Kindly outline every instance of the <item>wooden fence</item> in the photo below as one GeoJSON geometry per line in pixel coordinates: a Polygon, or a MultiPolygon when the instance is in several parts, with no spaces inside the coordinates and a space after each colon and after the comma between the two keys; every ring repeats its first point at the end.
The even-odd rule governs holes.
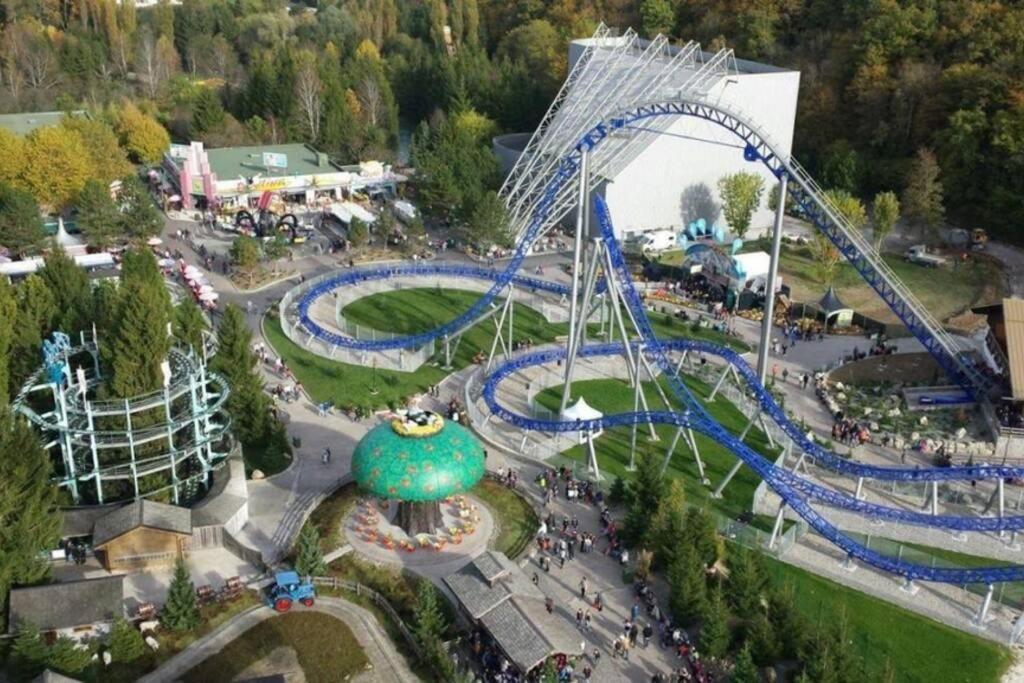
{"type": "Polygon", "coordinates": [[[418,651],[419,647],[409,628],[384,596],[372,589],[357,582],[353,582],[338,578],[337,577],[312,577],[314,585],[346,590],[356,593],[356,595],[369,597],[372,602],[386,612],[390,618],[398,628],[412,651],[418,651]]]}

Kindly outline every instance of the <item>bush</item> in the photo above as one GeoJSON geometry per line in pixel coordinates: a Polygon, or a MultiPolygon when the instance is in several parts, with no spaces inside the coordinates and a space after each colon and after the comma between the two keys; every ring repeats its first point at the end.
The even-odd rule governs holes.
{"type": "Polygon", "coordinates": [[[142,634],[124,618],[118,616],[113,623],[110,635],[108,646],[112,661],[126,663],[136,660],[144,654],[146,649],[142,634]]]}
{"type": "Polygon", "coordinates": [[[619,504],[619,503],[626,504],[628,503],[629,493],[625,481],[619,476],[616,477],[609,490],[608,496],[609,502],[619,504]]]}
{"type": "Polygon", "coordinates": [[[90,665],[92,653],[91,649],[80,649],[74,640],[67,636],[61,635],[50,648],[47,657],[47,666],[54,671],[68,675],[77,674],[90,665]]]}

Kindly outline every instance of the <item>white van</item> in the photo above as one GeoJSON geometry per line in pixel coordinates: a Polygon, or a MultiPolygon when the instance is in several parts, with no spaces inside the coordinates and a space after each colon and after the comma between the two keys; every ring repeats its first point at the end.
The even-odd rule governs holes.
{"type": "Polygon", "coordinates": [[[645,254],[659,253],[677,247],[676,233],[671,230],[656,230],[643,233],[627,240],[626,250],[634,253],[645,254]]]}

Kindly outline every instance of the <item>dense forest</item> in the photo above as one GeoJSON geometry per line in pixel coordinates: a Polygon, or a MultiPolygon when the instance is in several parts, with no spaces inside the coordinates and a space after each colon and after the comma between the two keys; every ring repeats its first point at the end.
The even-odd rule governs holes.
{"type": "MultiPolygon", "coordinates": [[[[101,113],[130,100],[162,123],[176,140],[199,139],[214,145],[307,140],[345,162],[396,155],[400,122],[410,131],[425,123],[414,146],[414,161],[449,167],[428,156],[448,141],[473,139],[482,151],[491,132],[529,130],[537,123],[565,75],[567,40],[591,33],[598,22],[700,41],[707,47],[734,46],[738,56],[800,69],[802,76],[795,151],[826,186],[867,197],[881,190],[903,190],[921,150],[931,150],[938,161],[948,217],[968,227],[988,227],[1010,238],[1024,211],[1024,6],[996,0],[350,0],[292,3],[277,0],[192,0],[142,9],[110,0],[3,0],[0,54],[0,111],[79,108],[101,113]],[[446,114],[468,114],[458,118],[473,129],[446,121],[446,114]]],[[[479,158],[466,160],[452,175],[486,178],[466,194],[453,186],[434,190],[431,202],[449,202],[466,216],[489,209],[493,172],[477,173],[479,158]]]]}

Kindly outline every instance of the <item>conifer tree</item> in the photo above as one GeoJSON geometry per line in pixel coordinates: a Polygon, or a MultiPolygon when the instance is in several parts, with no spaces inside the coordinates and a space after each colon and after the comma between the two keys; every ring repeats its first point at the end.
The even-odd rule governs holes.
{"type": "Polygon", "coordinates": [[[13,585],[31,585],[44,580],[49,574],[49,563],[40,557],[43,550],[54,547],[59,539],[61,520],[57,507],[58,490],[50,481],[52,473],[50,460],[37,435],[25,420],[13,416],[7,408],[0,411],[0,480],[4,485],[0,494],[0,509],[3,513],[0,531],[0,596],[5,596],[13,585]]]}
{"type": "Polygon", "coordinates": [[[165,604],[160,618],[163,625],[175,631],[187,631],[193,629],[199,624],[201,619],[194,586],[183,558],[179,556],[175,564],[173,576],[169,587],[165,604]]]}
{"type": "Polygon", "coordinates": [[[646,546],[653,551],[656,565],[664,567],[671,566],[683,546],[680,542],[683,536],[686,525],[685,491],[680,479],[672,479],[651,521],[646,546]]]}
{"type": "Polygon", "coordinates": [[[48,668],[56,672],[67,675],[75,675],[87,668],[91,662],[91,651],[78,648],[75,640],[66,635],[60,635],[57,639],[48,649],[46,661],[48,668]]]}
{"type": "Polygon", "coordinates": [[[184,297],[175,308],[173,328],[175,336],[180,343],[193,349],[198,356],[202,356],[203,333],[209,329],[207,322],[200,308],[192,297],[184,297]]]}
{"type": "Polygon", "coordinates": [[[251,349],[251,332],[246,324],[244,312],[232,303],[226,307],[218,325],[218,349],[211,362],[211,368],[226,378],[231,389],[226,408],[233,419],[233,429],[243,444],[250,444],[269,435],[273,427],[269,410],[269,400],[262,390],[262,381],[255,367],[257,360],[251,349]]]}
{"type": "Polygon", "coordinates": [[[49,252],[45,258],[44,267],[39,271],[39,275],[50,290],[54,298],[57,311],[52,321],[52,327],[68,334],[74,339],[75,333],[88,327],[91,310],[91,287],[86,273],[62,247],[58,246],[49,252]]]}
{"type": "Polygon", "coordinates": [[[0,323],[0,410],[4,409],[8,402],[11,389],[9,378],[10,374],[10,353],[14,343],[14,327],[17,316],[17,302],[14,290],[7,282],[5,278],[0,278],[0,321],[6,321],[5,325],[0,323]]]}
{"type": "Polygon", "coordinates": [[[728,596],[731,604],[739,616],[745,619],[751,618],[762,610],[761,601],[767,587],[767,579],[764,574],[759,555],[739,545],[731,545],[728,557],[729,578],[728,585],[728,596]]]}
{"type": "Polygon", "coordinates": [[[657,510],[665,490],[666,483],[661,473],[659,456],[649,449],[644,449],[639,455],[634,479],[630,482],[631,496],[631,504],[625,520],[624,531],[626,538],[633,543],[641,543],[645,541],[651,524],[653,510],[657,510]]]}
{"type": "Polygon", "coordinates": [[[694,550],[682,544],[669,569],[668,577],[670,588],[670,607],[675,618],[685,623],[693,623],[703,615],[707,608],[707,583],[705,570],[694,550]]]}
{"type": "Polygon", "coordinates": [[[38,628],[33,624],[24,622],[17,625],[18,629],[8,659],[8,670],[14,680],[23,681],[31,680],[40,674],[45,667],[47,656],[47,647],[38,628]]]}
{"type": "Polygon", "coordinates": [[[422,579],[418,587],[413,619],[413,634],[423,650],[423,654],[433,666],[437,670],[446,678],[450,677],[452,665],[443,648],[443,636],[447,626],[445,616],[441,610],[436,589],[429,580],[422,579]]]}
{"type": "Polygon", "coordinates": [[[52,321],[57,314],[56,302],[49,288],[37,273],[26,278],[16,290],[17,302],[16,318],[12,333],[9,383],[12,389],[19,386],[39,365],[41,358],[41,347],[44,336],[50,334],[52,321]]]}
{"type": "Polygon", "coordinates": [[[682,542],[691,547],[696,551],[701,563],[707,566],[713,566],[718,559],[719,545],[717,531],[714,519],[704,508],[690,508],[687,512],[686,522],[682,538],[682,542]]]}
{"type": "Polygon", "coordinates": [[[120,236],[122,228],[121,216],[106,184],[92,177],[87,181],[79,194],[77,202],[78,214],[77,223],[90,246],[106,250],[120,236]]]}
{"type": "Polygon", "coordinates": [[[126,663],[136,660],[146,652],[146,646],[141,632],[125,619],[121,617],[116,617],[112,625],[109,641],[109,649],[112,661],[126,663]]]}
{"type": "Polygon", "coordinates": [[[307,523],[301,531],[298,541],[297,559],[295,565],[296,571],[303,576],[320,576],[327,572],[320,543],[320,533],[314,525],[307,523]]]}
{"type": "Polygon", "coordinates": [[[779,659],[781,650],[780,645],[780,639],[772,623],[764,613],[756,615],[747,625],[745,636],[747,646],[750,650],[755,662],[763,666],[772,664],[779,659]]]}
{"type": "Polygon", "coordinates": [[[806,644],[810,630],[808,620],[797,608],[795,602],[795,592],[792,584],[788,583],[772,591],[769,601],[769,617],[773,624],[780,641],[780,653],[783,658],[794,660],[798,659],[806,644]]]}
{"type": "Polygon", "coordinates": [[[729,646],[728,612],[722,587],[719,583],[712,590],[707,609],[702,620],[700,632],[700,649],[704,656],[722,658],[725,654],[729,646]]]}
{"type": "Polygon", "coordinates": [[[759,683],[760,677],[758,670],[753,660],[751,647],[749,643],[744,645],[738,654],[734,663],[734,668],[730,679],[731,683],[759,683]]]}
{"type": "Polygon", "coordinates": [[[133,174],[123,178],[118,200],[120,202],[122,233],[137,240],[143,240],[158,235],[163,224],[160,214],[147,187],[137,175],[133,174]]]}
{"type": "Polygon", "coordinates": [[[161,388],[164,379],[160,364],[166,361],[171,345],[168,329],[171,307],[168,293],[153,255],[146,251],[130,251],[125,253],[122,269],[122,279],[116,323],[109,338],[101,340],[110,372],[108,387],[113,396],[122,398],[135,396],[161,388]]]}

